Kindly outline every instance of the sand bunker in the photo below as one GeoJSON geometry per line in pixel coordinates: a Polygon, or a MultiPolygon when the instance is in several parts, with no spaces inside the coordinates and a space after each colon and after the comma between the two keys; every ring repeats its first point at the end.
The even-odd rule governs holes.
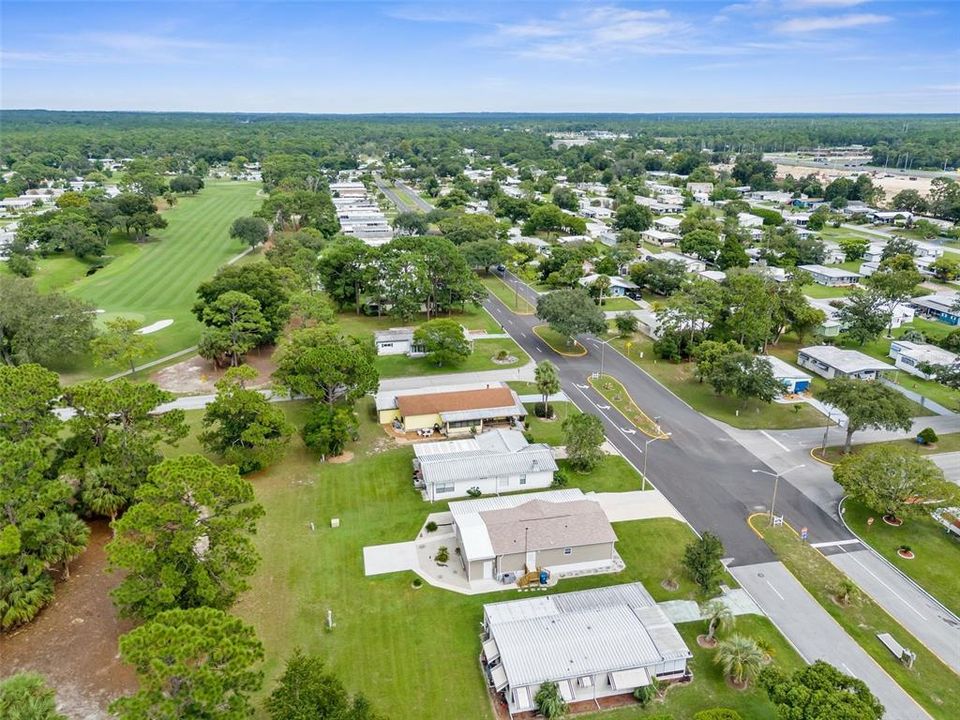
{"type": "Polygon", "coordinates": [[[174,319],[165,319],[153,323],[147,326],[140,328],[137,332],[144,335],[153,333],[168,327],[174,323],[174,319]]]}

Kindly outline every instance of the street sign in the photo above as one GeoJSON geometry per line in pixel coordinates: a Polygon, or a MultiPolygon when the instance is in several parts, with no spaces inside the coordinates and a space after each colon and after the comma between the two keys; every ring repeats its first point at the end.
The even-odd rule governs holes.
{"type": "Polygon", "coordinates": [[[778,527],[783,525],[783,517],[784,516],[781,515],[777,516],[773,516],[773,523],[772,521],[773,526],[778,527]]]}
{"type": "Polygon", "coordinates": [[[801,535],[801,540],[806,541],[808,537],[808,528],[806,527],[802,527],[801,530],[800,537],[801,535]]]}

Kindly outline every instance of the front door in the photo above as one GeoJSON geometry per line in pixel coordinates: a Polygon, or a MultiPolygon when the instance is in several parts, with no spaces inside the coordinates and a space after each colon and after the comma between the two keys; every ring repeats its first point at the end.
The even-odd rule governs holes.
{"type": "Polygon", "coordinates": [[[483,579],[492,579],[493,575],[493,560],[483,561],[482,575],[483,579]]]}

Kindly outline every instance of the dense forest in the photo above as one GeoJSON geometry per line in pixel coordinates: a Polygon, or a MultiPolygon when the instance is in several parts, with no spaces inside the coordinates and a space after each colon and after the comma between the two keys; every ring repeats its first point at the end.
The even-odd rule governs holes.
{"type": "Polygon", "coordinates": [[[87,158],[163,157],[172,171],[184,171],[200,160],[211,165],[241,156],[255,161],[276,153],[305,154],[318,158],[320,167],[331,170],[355,167],[363,155],[377,155],[416,166],[429,163],[437,175],[453,176],[465,166],[464,147],[501,162],[557,160],[571,168],[584,161],[585,148],[551,151],[549,132],[600,129],[629,134],[628,140],[600,142],[599,147],[615,141],[621,154],[659,149],[669,152],[710,149],[718,153],[746,151],[780,152],[822,146],[857,144],[870,148],[876,163],[895,165],[898,158],[908,155],[914,168],[960,168],[960,124],[953,115],[840,115],[674,114],[640,115],[614,114],[499,114],[373,115],[223,114],[7,111],[0,114],[4,130],[0,145],[2,162],[26,177],[45,168],[78,175],[92,170],[87,158]]]}

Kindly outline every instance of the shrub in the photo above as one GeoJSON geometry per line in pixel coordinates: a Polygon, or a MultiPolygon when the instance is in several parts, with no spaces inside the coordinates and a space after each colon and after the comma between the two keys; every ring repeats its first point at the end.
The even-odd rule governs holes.
{"type": "Polygon", "coordinates": [[[858,596],[858,587],[854,582],[847,578],[843,578],[835,583],[830,589],[830,592],[838,603],[844,606],[849,605],[851,601],[855,601],[858,596]]]}
{"type": "Polygon", "coordinates": [[[659,693],[659,684],[656,678],[651,678],[651,684],[638,687],[633,691],[633,696],[642,707],[646,707],[659,693]]]}
{"type": "Polygon", "coordinates": [[[446,563],[449,559],[449,552],[447,546],[440,546],[437,551],[435,558],[435,560],[438,564],[442,564],[446,563]]]}
{"type": "Polygon", "coordinates": [[[540,418],[552,418],[554,414],[554,410],[553,406],[548,404],[545,407],[543,402],[539,402],[535,404],[534,411],[535,415],[540,418]]]}
{"type": "Polygon", "coordinates": [[[433,521],[428,521],[425,527],[428,532],[435,532],[438,528],[437,523],[433,521]]]}
{"type": "Polygon", "coordinates": [[[926,342],[926,336],[921,330],[911,329],[903,333],[903,334],[899,339],[907,342],[924,343],[926,342]]]}
{"type": "Polygon", "coordinates": [[[743,720],[742,715],[733,709],[725,708],[712,708],[698,712],[693,715],[694,720],[743,720]]]}
{"type": "Polygon", "coordinates": [[[940,439],[937,434],[932,428],[928,427],[922,430],[918,433],[917,438],[921,444],[927,445],[934,444],[940,439]]]}
{"type": "Polygon", "coordinates": [[[35,263],[26,255],[18,254],[13,254],[8,258],[7,266],[12,273],[21,277],[30,277],[35,273],[36,269],[35,263]]]}
{"type": "Polygon", "coordinates": [[[560,468],[555,472],[551,487],[559,488],[566,487],[569,482],[569,477],[564,469],[560,468]]]}
{"type": "Polygon", "coordinates": [[[499,361],[505,361],[509,356],[508,351],[504,350],[499,350],[496,354],[496,359],[499,361]]]}
{"type": "Polygon", "coordinates": [[[419,588],[422,587],[422,580],[418,577],[419,578],[415,578],[412,582],[412,586],[415,588],[419,588]]]}
{"type": "Polygon", "coordinates": [[[473,498],[481,497],[482,492],[479,488],[475,486],[468,489],[467,491],[467,495],[473,498]]]}

